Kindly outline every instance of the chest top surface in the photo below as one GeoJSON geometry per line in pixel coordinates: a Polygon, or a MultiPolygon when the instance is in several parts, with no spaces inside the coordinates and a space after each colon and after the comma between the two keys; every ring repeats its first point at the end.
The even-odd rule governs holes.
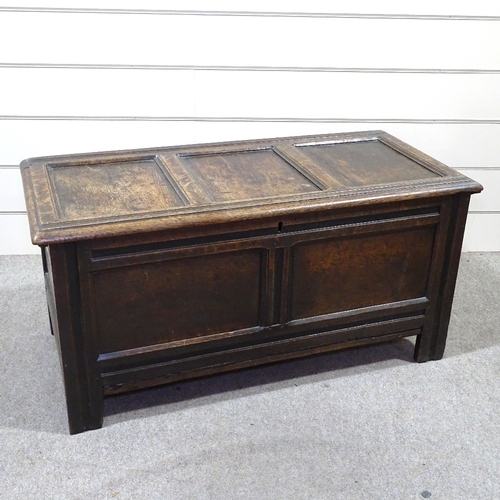
{"type": "Polygon", "coordinates": [[[46,244],[100,237],[160,230],[184,226],[234,221],[239,218],[257,218],[323,210],[327,208],[394,201],[465,192],[478,192],[483,188],[475,182],[384,132],[374,131],[354,133],[296,137],[100,153],[33,158],[23,161],[21,166],[33,244],[46,244]]]}

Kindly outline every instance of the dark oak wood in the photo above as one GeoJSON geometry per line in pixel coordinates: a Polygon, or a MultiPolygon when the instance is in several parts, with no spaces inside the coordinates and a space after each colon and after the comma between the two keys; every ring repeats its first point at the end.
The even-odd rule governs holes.
{"type": "Polygon", "coordinates": [[[443,357],[469,198],[483,188],[477,183],[384,132],[338,134],[26,159],[21,165],[33,244],[41,245],[51,326],[60,350],[71,434],[102,426],[102,403],[105,395],[307,355],[416,335],[415,360],[422,362],[443,357]]]}

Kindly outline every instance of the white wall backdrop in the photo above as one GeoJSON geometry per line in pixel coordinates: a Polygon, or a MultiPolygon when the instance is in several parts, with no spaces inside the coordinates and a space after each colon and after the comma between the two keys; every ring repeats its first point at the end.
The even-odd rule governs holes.
{"type": "Polygon", "coordinates": [[[500,2],[496,0],[476,2],[453,0],[408,2],[392,1],[259,0],[235,2],[228,0],[107,0],[93,1],[33,0],[0,2],[0,254],[38,252],[30,243],[18,163],[31,156],[356,130],[383,129],[481,182],[486,189],[472,200],[464,247],[468,251],[500,251],[500,2]]]}

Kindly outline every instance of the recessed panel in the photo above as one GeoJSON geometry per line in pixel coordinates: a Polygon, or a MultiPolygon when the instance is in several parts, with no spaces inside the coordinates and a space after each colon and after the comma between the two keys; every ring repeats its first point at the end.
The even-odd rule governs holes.
{"type": "Polygon", "coordinates": [[[215,202],[234,201],[297,194],[318,191],[318,187],[312,183],[309,179],[271,149],[254,151],[240,151],[216,154],[182,155],[180,157],[198,183],[215,202]]]}
{"type": "Polygon", "coordinates": [[[141,213],[166,210],[184,204],[153,158],[144,160],[71,166],[57,165],[49,167],[49,174],[55,197],[56,206],[60,219],[73,221],[85,219],[106,218],[141,213]]]}
{"type": "Polygon", "coordinates": [[[95,291],[95,319],[100,353],[104,353],[181,340],[187,340],[208,335],[239,330],[259,325],[261,292],[261,267],[262,249],[252,249],[243,251],[215,254],[114,268],[93,273],[93,287],[95,291]]]}
{"type": "Polygon", "coordinates": [[[292,252],[292,272],[291,319],[299,319],[421,297],[425,296],[434,238],[435,227],[428,227],[402,231],[371,234],[312,241],[296,245],[292,252]]]}
{"type": "Polygon", "coordinates": [[[437,174],[379,141],[378,140],[328,144],[321,144],[298,146],[299,150],[343,186],[365,186],[431,178],[435,178],[437,174]]]}

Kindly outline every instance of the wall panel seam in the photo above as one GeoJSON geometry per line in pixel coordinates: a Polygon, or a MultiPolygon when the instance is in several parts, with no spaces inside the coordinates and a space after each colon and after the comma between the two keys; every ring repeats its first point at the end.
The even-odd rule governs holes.
{"type": "Polygon", "coordinates": [[[183,16],[241,17],[278,17],[287,18],[291,17],[308,18],[362,19],[382,20],[412,20],[435,21],[500,21],[500,16],[482,15],[459,15],[403,14],[349,13],[307,12],[235,11],[183,10],[139,9],[115,9],[81,8],[37,7],[0,7],[0,12],[12,13],[74,14],[156,15],[183,16]]]}
{"type": "Polygon", "coordinates": [[[256,122],[269,123],[390,123],[413,124],[447,124],[452,125],[456,124],[461,125],[500,125],[500,119],[441,119],[437,118],[419,119],[389,118],[353,118],[341,117],[337,118],[333,117],[328,118],[302,117],[245,117],[235,116],[231,117],[185,116],[90,116],[82,115],[78,116],[72,115],[63,116],[41,115],[0,115],[0,121],[129,121],[133,122],[158,121],[181,122],[232,122],[237,123],[241,122],[248,123],[256,122]]]}
{"type": "Polygon", "coordinates": [[[458,75],[479,74],[500,74],[500,69],[481,69],[453,68],[449,69],[429,68],[387,68],[365,67],[316,67],[300,66],[296,67],[280,66],[234,66],[212,65],[152,65],[130,64],[84,64],[62,63],[0,63],[0,68],[11,69],[69,69],[92,70],[129,70],[184,71],[257,72],[313,72],[322,73],[326,72],[339,73],[382,73],[435,74],[454,74],[458,75]]]}
{"type": "Polygon", "coordinates": [[[485,211],[469,210],[468,212],[469,214],[482,215],[500,215],[500,211],[485,211]]]}
{"type": "Polygon", "coordinates": [[[456,170],[461,171],[459,172],[466,170],[483,171],[500,171],[500,167],[498,166],[480,167],[476,167],[473,166],[469,167],[457,167],[456,170]]]}

